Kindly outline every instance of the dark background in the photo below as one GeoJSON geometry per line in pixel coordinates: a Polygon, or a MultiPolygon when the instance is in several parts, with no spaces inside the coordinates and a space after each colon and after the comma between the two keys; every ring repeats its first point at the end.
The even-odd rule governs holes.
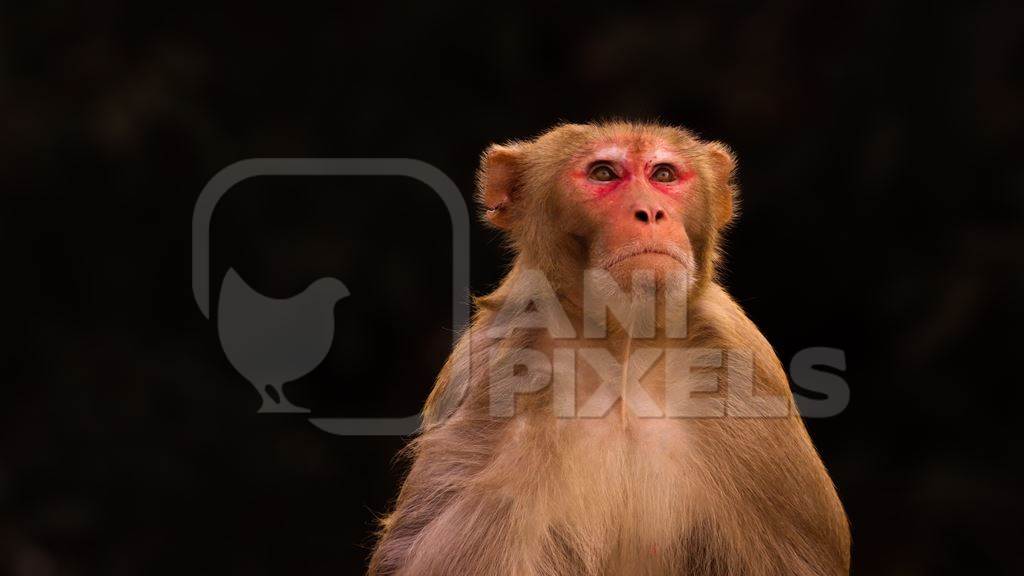
{"type": "MultiPolygon", "coordinates": [[[[202,316],[191,294],[191,215],[199,191],[218,170],[247,157],[413,157],[442,169],[469,199],[478,155],[489,142],[534,135],[556,122],[619,116],[675,122],[732,145],[740,158],[743,214],[728,240],[727,285],[787,362],[802,348],[825,345],[845,350],[851,402],[840,416],[807,422],[852,519],[854,572],[861,574],[1021,573],[1019,435],[1024,190],[1021,9],[1012,3],[910,8],[870,1],[829,8],[818,2],[660,4],[569,9],[549,2],[442,8],[434,3],[318,8],[285,5],[214,8],[6,3],[0,11],[0,219],[4,344],[0,412],[0,574],[358,573],[365,564],[374,516],[386,510],[404,468],[394,458],[404,439],[339,437],[317,430],[301,415],[258,415],[259,395],[224,359],[215,323],[202,316]]],[[[286,389],[290,398],[321,416],[404,416],[418,410],[451,343],[449,220],[439,199],[421,185],[401,179],[257,179],[227,194],[213,218],[212,300],[229,265],[265,295],[290,297],[324,274],[341,278],[353,293],[335,308],[338,333],[325,364],[286,389]]],[[[506,259],[494,234],[473,223],[472,290],[483,293],[499,279],[506,259]]]]}

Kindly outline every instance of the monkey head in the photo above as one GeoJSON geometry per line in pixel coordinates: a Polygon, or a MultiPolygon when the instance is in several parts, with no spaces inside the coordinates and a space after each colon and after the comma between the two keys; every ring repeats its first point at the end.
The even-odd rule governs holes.
{"type": "Polygon", "coordinates": [[[620,286],[629,287],[636,271],[650,271],[661,286],[672,272],[684,272],[692,289],[713,276],[718,234],[732,218],[735,192],[733,181],[735,159],[727,147],[717,142],[703,142],[684,129],[647,124],[611,123],[594,125],[563,124],[532,140],[492,146],[484,153],[478,177],[479,197],[486,222],[504,231],[522,267],[540,269],[559,291],[573,293],[587,269],[604,269],[620,286]]]}

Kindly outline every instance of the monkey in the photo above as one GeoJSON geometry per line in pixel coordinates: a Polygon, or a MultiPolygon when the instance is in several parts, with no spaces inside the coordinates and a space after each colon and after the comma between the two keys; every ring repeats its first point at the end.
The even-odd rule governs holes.
{"type": "Polygon", "coordinates": [[[381,522],[369,564],[372,575],[580,575],[659,574],[828,575],[849,573],[850,536],[847,518],[834,486],[796,410],[785,373],[771,345],[720,284],[721,239],[739,209],[735,154],[725,144],[702,140],[687,129],[659,124],[614,121],[590,124],[561,124],[530,140],[491,145],[481,157],[477,194],[484,222],[503,235],[514,258],[505,277],[493,292],[477,298],[471,323],[457,341],[423,409],[423,428],[405,449],[410,465],[392,510],[381,522]]]}

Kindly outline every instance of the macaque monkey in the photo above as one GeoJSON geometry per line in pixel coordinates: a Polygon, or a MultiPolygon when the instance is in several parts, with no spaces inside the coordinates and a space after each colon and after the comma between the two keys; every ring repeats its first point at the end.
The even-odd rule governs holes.
{"type": "Polygon", "coordinates": [[[412,463],[392,512],[383,521],[368,572],[380,575],[799,575],[848,574],[850,539],[847,519],[833,485],[795,409],[785,372],[771,346],[715,279],[720,234],[733,218],[736,200],[734,155],[724,144],[700,140],[684,129],[646,124],[608,123],[593,125],[561,125],[532,140],[491,146],[483,156],[477,181],[484,220],[503,232],[515,257],[506,278],[492,293],[477,299],[474,319],[441,371],[425,407],[422,433],[406,449],[412,463]]]}

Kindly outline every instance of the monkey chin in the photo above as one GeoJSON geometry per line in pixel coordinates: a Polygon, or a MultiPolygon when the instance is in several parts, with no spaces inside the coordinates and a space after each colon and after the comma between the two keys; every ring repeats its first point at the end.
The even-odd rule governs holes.
{"type": "Polygon", "coordinates": [[[622,289],[632,292],[654,292],[662,294],[691,284],[690,279],[692,268],[688,262],[682,262],[675,256],[658,252],[645,252],[621,259],[607,268],[610,275],[622,289]]]}

